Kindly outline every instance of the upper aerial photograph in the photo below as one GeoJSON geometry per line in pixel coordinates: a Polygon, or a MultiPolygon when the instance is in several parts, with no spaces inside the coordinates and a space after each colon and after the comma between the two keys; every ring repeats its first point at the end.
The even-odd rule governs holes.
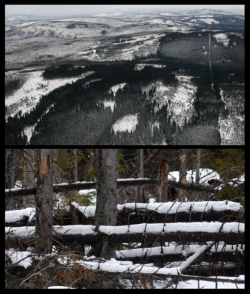
{"type": "Polygon", "coordinates": [[[5,145],[180,145],[245,145],[245,5],[5,5],[5,145]]]}

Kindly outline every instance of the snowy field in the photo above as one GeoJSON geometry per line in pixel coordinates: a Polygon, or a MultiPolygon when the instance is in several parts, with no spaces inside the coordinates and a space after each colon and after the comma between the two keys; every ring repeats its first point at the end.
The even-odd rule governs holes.
{"type": "Polygon", "coordinates": [[[138,125],[137,115],[139,114],[129,114],[131,115],[126,115],[119,119],[114,123],[112,127],[115,133],[120,132],[128,131],[129,132],[133,132],[136,128],[137,123],[138,125]]]}
{"type": "Polygon", "coordinates": [[[216,39],[217,43],[221,43],[224,45],[222,46],[228,47],[230,39],[228,37],[226,33],[220,33],[216,34],[211,35],[216,39]]]}

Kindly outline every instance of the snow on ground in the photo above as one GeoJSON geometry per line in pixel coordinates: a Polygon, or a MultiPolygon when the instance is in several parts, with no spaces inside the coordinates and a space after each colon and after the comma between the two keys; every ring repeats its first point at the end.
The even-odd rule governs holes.
{"type": "Polygon", "coordinates": [[[78,193],[81,195],[85,195],[91,193],[96,192],[96,189],[82,189],[84,190],[80,190],[78,193]]]}
{"type": "MultiPolygon", "coordinates": [[[[220,175],[216,172],[211,169],[210,169],[202,168],[204,169],[200,169],[200,175],[199,173],[200,180],[200,184],[208,186],[208,181],[212,179],[220,180],[220,175]]],[[[196,178],[196,170],[188,170],[186,180],[187,178],[187,183],[194,183],[196,178]]],[[[179,171],[172,171],[174,172],[169,172],[168,177],[168,179],[174,181],[179,182],[179,171]]]]}
{"type": "Polygon", "coordinates": [[[47,94],[55,89],[63,86],[69,83],[73,83],[79,79],[84,78],[89,75],[95,73],[92,71],[86,72],[80,76],[71,78],[57,79],[49,80],[45,80],[42,75],[44,71],[33,71],[35,72],[29,73],[28,78],[21,88],[16,91],[12,95],[5,97],[5,106],[9,108],[8,112],[8,116],[13,116],[21,110],[23,115],[30,112],[36,105],[39,101],[42,96],[47,94]]]}
{"type": "Polygon", "coordinates": [[[112,127],[115,133],[124,131],[133,132],[136,128],[137,123],[138,125],[137,115],[138,115],[137,113],[135,114],[126,115],[119,119],[114,123],[112,127]]]}
{"type": "MultiPolygon", "coordinates": [[[[243,284],[238,284],[227,282],[216,282],[218,283],[207,281],[205,281],[201,279],[199,281],[195,280],[191,280],[183,281],[179,282],[176,289],[245,289],[245,285],[243,284]]],[[[229,279],[233,280],[236,278],[229,277],[228,278],[229,279]]],[[[222,278],[227,278],[226,276],[222,278]]]]}
{"type": "Polygon", "coordinates": [[[37,124],[42,118],[45,114],[49,112],[49,111],[54,105],[54,103],[48,107],[47,108],[42,114],[35,124],[31,126],[28,126],[24,127],[23,132],[23,134],[27,136],[27,144],[29,144],[31,138],[34,132],[34,130],[37,124]]]}
{"type": "Polygon", "coordinates": [[[230,40],[227,35],[226,33],[219,33],[211,35],[215,38],[217,43],[221,43],[226,47],[228,47],[230,40]]]}
{"type": "MultiPolygon", "coordinates": [[[[109,272],[114,272],[118,273],[121,272],[136,273],[138,272],[146,274],[152,274],[156,273],[166,275],[181,275],[179,263],[170,263],[174,266],[160,268],[148,263],[143,265],[139,264],[134,264],[130,261],[122,261],[112,258],[109,260],[102,262],[95,261],[91,261],[91,258],[85,258],[82,260],[78,260],[75,262],[70,262],[71,266],[77,264],[89,269],[92,271],[99,270],[109,272]]],[[[219,276],[218,278],[225,279],[225,282],[219,282],[205,281],[200,277],[199,281],[195,280],[188,280],[180,281],[177,286],[177,289],[188,288],[192,289],[203,288],[208,288],[212,289],[221,288],[233,288],[237,289],[240,288],[245,289],[245,283],[232,283],[231,280],[240,281],[245,281],[245,275],[241,275],[237,277],[229,277],[219,276]],[[227,278],[229,281],[226,282],[227,278]]],[[[31,265],[32,261],[31,257],[28,257],[32,254],[27,251],[17,251],[13,249],[5,250],[5,254],[7,254],[11,259],[12,263],[18,262],[20,260],[19,264],[21,266],[26,268],[31,265]],[[26,258],[23,261],[22,258],[26,258]]],[[[172,288],[168,284],[168,279],[159,279],[154,282],[154,288],[158,289],[168,288],[172,288]]],[[[122,284],[130,289],[132,288],[136,288],[136,284],[132,285],[130,280],[119,280],[122,284]]],[[[61,286],[49,286],[48,289],[75,289],[71,287],[61,286]]],[[[58,258],[58,262],[64,265],[69,261],[58,258]]],[[[217,277],[207,277],[210,278],[215,278],[217,277]]],[[[141,288],[140,284],[138,288],[141,288]]],[[[183,264],[182,262],[180,266],[183,264]]]]}
{"type": "Polygon", "coordinates": [[[208,24],[213,24],[211,23],[219,24],[219,21],[217,21],[212,18],[201,18],[197,20],[202,21],[208,24]]]}
{"type": "Polygon", "coordinates": [[[136,64],[134,68],[134,70],[140,71],[146,66],[150,66],[156,68],[162,68],[166,67],[166,65],[154,64],[136,64]]]}
{"type": "Polygon", "coordinates": [[[115,97],[118,90],[120,89],[122,90],[126,84],[127,83],[121,83],[116,85],[115,85],[111,87],[108,91],[109,94],[112,93],[114,97],[115,97]]]}
{"type": "Polygon", "coordinates": [[[115,101],[108,101],[104,100],[103,102],[104,104],[104,108],[110,107],[112,112],[114,111],[115,101]]]}
{"type": "MultiPolygon", "coordinates": [[[[221,145],[244,145],[245,143],[245,114],[239,115],[239,109],[236,108],[244,107],[242,101],[241,103],[234,98],[234,94],[230,95],[225,92],[221,89],[220,88],[220,93],[222,100],[225,104],[225,107],[228,111],[228,115],[225,119],[220,113],[219,118],[219,128],[221,139],[221,145]]],[[[239,95],[244,95],[243,93],[241,94],[236,94],[239,95]]]]}
{"type": "Polygon", "coordinates": [[[147,96],[153,102],[155,99],[156,103],[155,108],[155,112],[162,108],[166,103],[168,107],[168,115],[172,115],[171,120],[171,124],[174,120],[179,126],[185,126],[185,119],[187,120],[191,119],[192,115],[195,113],[194,104],[195,95],[197,87],[194,86],[190,80],[192,76],[175,75],[179,82],[176,87],[170,86],[166,86],[160,81],[155,82],[157,83],[152,83],[146,86],[147,87],[142,87],[142,92],[145,92],[147,96]],[[151,99],[149,96],[149,90],[156,88],[154,95],[151,99]]]}
{"type": "Polygon", "coordinates": [[[175,25],[175,22],[171,20],[167,20],[166,19],[165,24],[170,25],[175,25]]]}
{"type": "Polygon", "coordinates": [[[161,19],[154,19],[152,20],[149,21],[153,23],[164,24],[164,21],[161,19]]]}
{"type": "Polygon", "coordinates": [[[76,289],[76,288],[64,286],[50,286],[46,289],[76,289]]]}
{"type": "Polygon", "coordinates": [[[8,250],[5,250],[5,254],[7,254],[11,259],[12,263],[15,263],[19,261],[19,260],[22,260],[17,264],[20,266],[22,266],[26,269],[29,265],[30,266],[32,262],[32,258],[27,256],[31,255],[31,253],[27,251],[16,251],[16,250],[12,248],[8,250]],[[22,258],[26,258],[24,259],[22,258]]]}
{"type": "Polygon", "coordinates": [[[38,21],[34,21],[32,22],[25,22],[21,24],[16,26],[16,27],[20,28],[21,27],[25,27],[33,24],[38,23],[38,21]]]}
{"type": "Polygon", "coordinates": [[[151,126],[151,134],[153,137],[154,128],[158,128],[159,130],[160,126],[160,125],[158,121],[154,122],[151,126]]]}

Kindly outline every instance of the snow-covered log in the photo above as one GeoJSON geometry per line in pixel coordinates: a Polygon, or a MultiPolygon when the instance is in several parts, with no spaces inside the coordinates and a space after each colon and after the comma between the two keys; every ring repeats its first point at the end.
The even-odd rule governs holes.
{"type": "MultiPolygon", "coordinates": [[[[174,222],[209,221],[223,220],[226,218],[232,221],[236,221],[244,207],[238,203],[226,200],[224,201],[212,201],[190,202],[180,202],[176,201],[172,202],[150,203],[135,203],[117,204],[118,224],[133,224],[147,222],[152,223],[161,222],[165,223],[174,222]]],[[[78,211],[88,218],[95,218],[95,206],[81,206],[75,202],[71,202],[72,206],[78,211]]]]}
{"type": "MultiPolygon", "coordinates": [[[[226,220],[235,221],[239,220],[241,212],[244,208],[238,203],[225,200],[227,201],[212,201],[190,202],[179,202],[153,203],[128,203],[120,205],[119,203],[117,206],[117,225],[123,225],[145,223],[168,223],[172,222],[211,221],[226,220]]],[[[35,213],[35,208],[25,208],[27,209],[8,211],[5,212],[5,226],[24,226],[34,219],[35,213]]],[[[80,206],[77,202],[72,202],[71,206],[75,216],[74,220],[76,224],[85,224],[83,217],[87,218],[86,224],[88,224],[95,219],[95,206],[80,206]]]]}
{"type": "MultiPolygon", "coordinates": [[[[180,242],[178,243],[190,242],[225,241],[244,242],[245,238],[245,224],[234,222],[229,223],[211,222],[194,222],[190,223],[149,224],[145,223],[137,225],[123,226],[99,226],[98,231],[96,226],[88,225],[56,226],[53,227],[53,240],[66,244],[71,244],[75,242],[82,245],[87,244],[96,244],[107,240],[113,243],[128,243],[132,242],[143,243],[168,242],[180,242]]],[[[6,227],[5,230],[6,239],[21,238],[28,239],[34,237],[35,227],[31,226],[32,227],[18,227],[14,228],[6,227]]]]}
{"type": "MultiPolygon", "coordinates": [[[[164,246],[141,248],[130,249],[118,250],[116,252],[116,258],[119,260],[128,260],[139,263],[145,262],[149,263],[159,261],[159,255],[161,261],[165,263],[178,260],[179,261],[186,260],[186,258],[194,254],[202,246],[198,244],[172,245],[166,246],[166,243],[164,246]]],[[[229,261],[234,259],[236,255],[244,256],[245,252],[245,244],[231,245],[220,244],[215,246],[213,245],[208,254],[209,254],[213,257],[224,255],[225,260],[229,261]]]]}

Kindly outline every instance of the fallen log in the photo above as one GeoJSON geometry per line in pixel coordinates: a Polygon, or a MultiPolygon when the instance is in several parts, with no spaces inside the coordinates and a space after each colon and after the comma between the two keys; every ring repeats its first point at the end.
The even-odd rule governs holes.
{"type": "MultiPolygon", "coordinates": [[[[233,222],[231,223],[224,223],[214,222],[210,223],[206,222],[200,222],[198,223],[180,223],[158,224],[149,224],[145,223],[137,225],[123,226],[100,226],[98,229],[96,226],[88,225],[56,226],[53,227],[53,237],[55,241],[65,244],[69,244],[76,243],[81,245],[88,244],[97,244],[108,240],[110,242],[114,244],[119,243],[129,243],[134,242],[141,243],[170,242],[186,243],[187,242],[197,242],[201,243],[209,241],[213,241],[217,242],[221,241],[228,242],[244,242],[245,238],[245,224],[233,222]]],[[[20,238],[25,239],[34,238],[35,227],[19,227],[13,228],[5,227],[5,233],[6,239],[20,238]]]]}
{"type": "MultiPolygon", "coordinates": [[[[53,191],[58,193],[59,192],[70,190],[74,190],[89,189],[96,188],[96,182],[76,182],[71,184],[67,183],[55,184],[53,186],[53,191]]],[[[174,181],[168,180],[168,185],[177,188],[199,192],[203,192],[218,193],[218,189],[216,187],[210,186],[190,184],[185,185],[174,181]]],[[[158,185],[158,179],[142,179],[117,179],[117,186],[128,186],[149,185],[158,185]]],[[[5,189],[5,197],[32,195],[36,194],[36,188],[26,189],[13,188],[11,189],[5,189]]]]}
{"type": "MultiPolygon", "coordinates": [[[[120,205],[119,203],[117,206],[117,225],[127,225],[145,223],[168,223],[179,222],[220,221],[224,222],[235,221],[239,221],[241,218],[243,208],[239,203],[228,201],[212,201],[190,202],[179,202],[156,203],[128,203],[120,205]]],[[[72,215],[72,223],[77,224],[94,224],[95,212],[95,206],[81,206],[75,202],[71,202],[71,215],[68,215],[68,220],[72,215]]],[[[21,226],[28,225],[35,215],[35,208],[27,208],[22,210],[6,211],[5,214],[5,226],[21,226]]],[[[66,225],[70,223],[59,222],[59,224],[56,219],[53,220],[60,225],[66,225]]],[[[69,212],[63,210],[64,215],[69,212]]],[[[57,212],[61,212],[57,208],[57,212]]]]}

